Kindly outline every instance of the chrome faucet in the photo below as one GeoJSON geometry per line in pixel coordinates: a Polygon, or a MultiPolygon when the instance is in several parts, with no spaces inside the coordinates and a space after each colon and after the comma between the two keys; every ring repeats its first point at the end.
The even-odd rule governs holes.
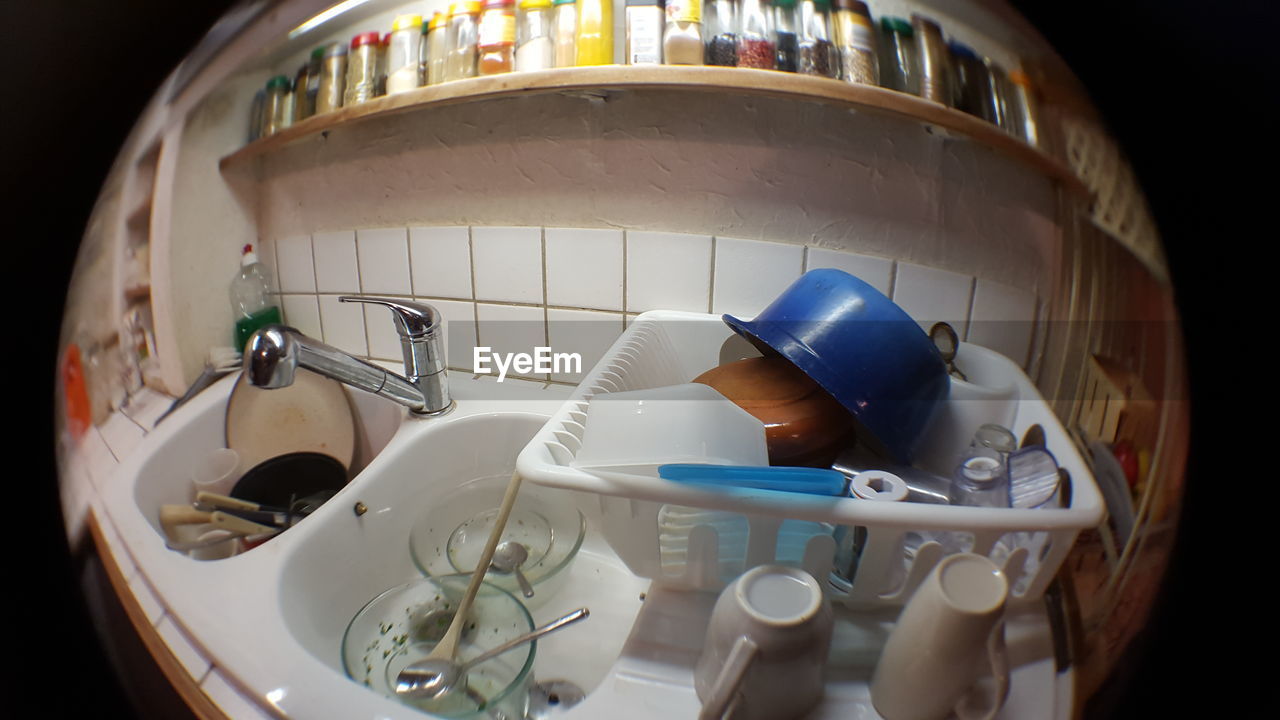
{"type": "Polygon", "coordinates": [[[302,367],[351,386],[383,397],[405,406],[417,415],[439,415],[449,412],[454,405],[448,390],[443,325],[440,313],[429,305],[401,300],[364,296],[340,296],[338,301],[379,304],[390,308],[401,343],[406,377],[400,376],[305,335],[293,328],[283,325],[270,325],[258,330],[250,337],[244,355],[244,371],[251,385],[269,389],[292,385],[297,367],[302,367]]]}

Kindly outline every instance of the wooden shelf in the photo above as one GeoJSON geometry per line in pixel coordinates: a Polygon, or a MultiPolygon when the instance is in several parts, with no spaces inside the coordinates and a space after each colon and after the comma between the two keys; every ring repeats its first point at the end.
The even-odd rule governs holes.
{"type": "Polygon", "coordinates": [[[848,83],[832,79],[765,70],[700,66],[608,66],[564,68],[478,77],[425,87],[392,96],[386,96],[302,121],[268,137],[261,138],[222,158],[218,166],[223,172],[245,165],[294,141],[364,120],[425,108],[542,93],[656,89],[755,97],[771,97],[816,102],[886,114],[955,132],[1027,164],[1055,180],[1072,193],[1087,199],[1091,193],[1068,166],[984,120],[921,98],[880,87],[848,83]]]}

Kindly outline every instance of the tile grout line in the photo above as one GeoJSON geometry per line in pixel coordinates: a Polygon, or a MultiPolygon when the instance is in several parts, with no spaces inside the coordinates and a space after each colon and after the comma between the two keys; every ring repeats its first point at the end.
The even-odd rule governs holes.
{"type": "MultiPolygon", "coordinates": [[[[355,249],[355,254],[357,278],[357,286],[360,294],[364,294],[364,283],[361,268],[359,249],[360,245],[359,236],[359,229],[352,231],[353,235],[353,242],[355,249]]],[[[360,302],[359,306],[364,338],[366,343],[364,357],[371,357],[371,343],[369,339],[369,324],[367,316],[369,305],[360,302]]]]}
{"type": "MultiPolygon", "coordinates": [[[[543,342],[550,346],[550,326],[548,306],[549,298],[547,264],[547,253],[546,226],[540,228],[541,263],[542,271],[542,310],[544,326],[543,342]]],[[[550,381],[550,372],[541,380],[550,381]]]]}
{"type": "Polygon", "coordinates": [[[707,312],[712,314],[714,305],[713,302],[714,298],[717,252],[717,236],[711,235],[710,271],[710,277],[708,289],[707,304],[707,312]]]}
{"type": "Polygon", "coordinates": [[[480,347],[479,327],[478,296],[476,278],[474,227],[467,224],[467,246],[469,261],[469,268],[471,276],[471,299],[473,319],[473,347],[480,347]]]}
{"type": "Polygon", "coordinates": [[[973,313],[976,302],[976,288],[977,280],[976,276],[971,276],[970,279],[969,289],[968,306],[966,314],[967,318],[965,325],[965,331],[963,341],[967,342],[973,323],[973,313]]]}
{"type": "Polygon", "coordinates": [[[321,340],[328,342],[325,331],[322,308],[320,304],[320,295],[318,283],[318,275],[316,267],[314,234],[308,235],[309,241],[309,245],[312,268],[312,280],[318,320],[320,327],[321,340]]]}

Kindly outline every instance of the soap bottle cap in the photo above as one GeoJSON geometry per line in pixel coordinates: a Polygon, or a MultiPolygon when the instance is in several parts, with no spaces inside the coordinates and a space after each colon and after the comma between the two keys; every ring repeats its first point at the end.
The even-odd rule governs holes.
{"type": "Polygon", "coordinates": [[[242,267],[246,267],[258,262],[257,256],[253,249],[253,244],[247,244],[243,246],[242,267]]]}

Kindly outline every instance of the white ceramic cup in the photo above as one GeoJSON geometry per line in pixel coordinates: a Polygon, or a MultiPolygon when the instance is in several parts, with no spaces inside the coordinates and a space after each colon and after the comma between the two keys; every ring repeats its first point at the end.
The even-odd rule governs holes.
{"type": "Polygon", "coordinates": [[[240,455],[235,450],[228,448],[219,448],[205,454],[198,459],[192,471],[193,501],[197,492],[204,491],[228,496],[239,478],[240,455]]]}
{"type": "Polygon", "coordinates": [[[699,720],[784,720],[803,716],[821,699],[824,689],[824,673],[834,622],[832,610],[817,580],[801,569],[777,565],[763,565],[744,572],[721,593],[713,609],[703,649],[695,667],[695,688],[703,706],[699,720]]]}
{"type": "Polygon", "coordinates": [[[1005,649],[1003,616],[1008,593],[1008,581],[1000,568],[984,556],[966,553],[949,556],[938,564],[906,604],[882,652],[872,678],[871,697],[876,710],[887,720],[941,720],[954,712],[960,719],[993,718],[1006,701],[1009,687],[1009,671],[1005,649]],[[994,692],[978,693],[978,681],[985,675],[994,676],[994,692]]]}

